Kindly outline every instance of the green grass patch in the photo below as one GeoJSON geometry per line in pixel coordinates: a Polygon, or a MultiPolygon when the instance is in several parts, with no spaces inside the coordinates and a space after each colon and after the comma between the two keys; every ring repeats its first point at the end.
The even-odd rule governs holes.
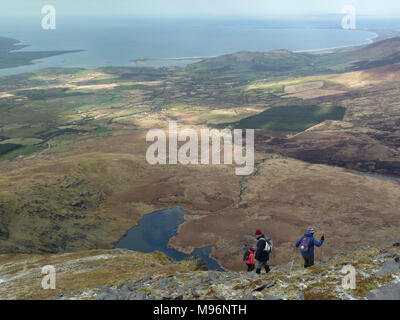
{"type": "Polygon", "coordinates": [[[92,133],[99,134],[110,132],[113,130],[111,130],[106,127],[99,127],[97,128],[96,129],[92,131],[92,133]]]}
{"type": "Polygon", "coordinates": [[[0,144],[16,144],[25,146],[30,145],[34,145],[42,143],[43,141],[42,139],[32,138],[12,138],[4,141],[1,141],[1,138],[0,140],[0,144]]]}
{"type": "Polygon", "coordinates": [[[7,143],[3,143],[5,144],[0,144],[0,155],[3,155],[10,152],[20,148],[24,146],[20,144],[7,143]]]}
{"type": "Polygon", "coordinates": [[[19,148],[9,152],[5,154],[0,154],[0,161],[9,160],[11,160],[19,156],[26,156],[34,153],[39,152],[42,150],[42,147],[36,145],[34,146],[23,146],[19,148]]]}
{"type": "Polygon", "coordinates": [[[115,90],[147,90],[152,89],[151,86],[140,84],[123,84],[116,87],[115,86],[115,90]]]}
{"type": "Polygon", "coordinates": [[[257,115],[249,117],[239,121],[238,128],[259,129],[266,129],[276,131],[303,131],[326,120],[343,120],[346,108],[338,106],[326,107],[313,105],[311,106],[287,106],[271,108],[257,115]]]}
{"type": "Polygon", "coordinates": [[[76,90],[70,90],[67,88],[52,88],[50,89],[44,89],[26,90],[22,90],[15,93],[16,95],[25,96],[33,100],[51,99],[58,98],[63,98],[72,96],[76,96],[92,94],[91,92],[83,92],[76,90]]]}

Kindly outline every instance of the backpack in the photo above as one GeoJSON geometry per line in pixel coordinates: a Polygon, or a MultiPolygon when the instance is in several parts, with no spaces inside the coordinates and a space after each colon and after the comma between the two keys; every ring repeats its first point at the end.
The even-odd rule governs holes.
{"type": "Polygon", "coordinates": [[[244,255],[243,257],[243,261],[247,261],[249,258],[250,254],[250,250],[247,250],[244,255]]]}
{"type": "Polygon", "coordinates": [[[302,253],[306,253],[310,251],[311,250],[311,246],[312,238],[310,237],[303,237],[300,244],[300,249],[302,253]]]}
{"type": "Polygon", "coordinates": [[[248,249],[245,254],[243,258],[243,261],[246,263],[250,264],[254,264],[254,256],[255,252],[251,249],[248,249]]]}
{"type": "Polygon", "coordinates": [[[271,239],[269,237],[268,239],[260,238],[261,241],[261,239],[265,241],[265,243],[264,252],[271,253],[273,249],[273,244],[271,239]]]}

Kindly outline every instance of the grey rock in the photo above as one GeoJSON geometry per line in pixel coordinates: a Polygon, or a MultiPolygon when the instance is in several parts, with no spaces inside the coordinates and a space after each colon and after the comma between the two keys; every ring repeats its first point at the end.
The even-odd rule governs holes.
{"type": "Polygon", "coordinates": [[[107,286],[103,286],[105,287],[100,288],[100,290],[96,297],[96,300],[118,300],[118,296],[115,291],[111,287],[107,286]]]}
{"type": "Polygon", "coordinates": [[[299,294],[299,298],[297,299],[301,300],[305,300],[305,298],[303,292],[300,292],[299,294]]]}
{"type": "Polygon", "coordinates": [[[156,288],[160,290],[164,290],[171,286],[171,282],[170,279],[166,279],[162,280],[156,288]]]}
{"type": "Polygon", "coordinates": [[[254,300],[254,296],[253,293],[250,293],[246,294],[239,299],[242,300],[249,301],[254,300]]]}
{"type": "Polygon", "coordinates": [[[162,295],[161,299],[164,300],[183,300],[184,295],[180,293],[168,292],[170,293],[165,293],[167,294],[162,295]]]}
{"type": "Polygon", "coordinates": [[[61,292],[61,293],[55,296],[54,298],[55,300],[59,300],[65,297],[66,293],[65,292],[61,292]]]}
{"type": "Polygon", "coordinates": [[[226,300],[225,296],[221,294],[216,294],[215,297],[219,300],[226,300]]]}
{"type": "Polygon", "coordinates": [[[383,276],[390,273],[399,272],[400,268],[400,263],[395,260],[396,259],[393,259],[385,261],[380,270],[377,272],[376,273],[377,276],[383,276]]]}
{"type": "Polygon", "coordinates": [[[367,293],[366,298],[369,300],[400,300],[400,284],[392,284],[385,286],[372,290],[367,293]]]}
{"type": "Polygon", "coordinates": [[[134,283],[130,282],[125,282],[117,286],[117,289],[122,290],[135,291],[136,286],[135,285],[134,283]]]}
{"type": "Polygon", "coordinates": [[[132,292],[127,296],[126,300],[136,300],[136,294],[138,293],[134,292],[132,292]]]}
{"type": "Polygon", "coordinates": [[[215,271],[209,271],[208,274],[208,279],[211,281],[215,281],[217,279],[217,275],[215,271]]]}
{"type": "Polygon", "coordinates": [[[96,300],[119,300],[119,297],[117,293],[113,292],[108,292],[110,293],[104,292],[103,293],[99,293],[96,297],[96,300]]]}
{"type": "Polygon", "coordinates": [[[141,291],[142,292],[138,292],[135,296],[135,299],[138,300],[146,300],[147,296],[147,294],[145,292],[141,291]]]}
{"type": "Polygon", "coordinates": [[[258,279],[259,277],[259,275],[255,273],[247,273],[246,276],[247,274],[247,278],[254,279],[258,279]]]}
{"type": "Polygon", "coordinates": [[[192,288],[191,291],[192,296],[196,298],[200,297],[200,295],[196,289],[192,288]]]}
{"type": "Polygon", "coordinates": [[[392,258],[394,258],[400,256],[400,254],[395,252],[388,252],[383,254],[382,254],[376,257],[377,260],[381,260],[389,257],[392,258]]]}
{"type": "Polygon", "coordinates": [[[201,281],[198,279],[194,279],[192,280],[191,280],[187,282],[184,283],[184,288],[190,288],[195,286],[199,284],[200,284],[201,281]]]}
{"type": "Polygon", "coordinates": [[[201,285],[196,288],[199,290],[206,290],[210,287],[206,285],[205,285],[201,285]]]}
{"type": "Polygon", "coordinates": [[[152,280],[152,277],[148,275],[146,275],[146,276],[140,279],[140,281],[145,282],[152,280]]]}
{"type": "Polygon", "coordinates": [[[263,300],[282,300],[281,298],[271,295],[266,294],[263,296],[263,300]]]}
{"type": "Polygon", "coordinates": [[[125,287],[118,291],[120,292],[118,292],[119,298],[121,300],[125,300],[129,298],[132,293],[133,292],[128,289],[128,288],[125,287]]]}
{"type": "Polygon", "coordinates": [[[255,289],[254,291],[258,291],[259,292],[269,288],[275,285],[276,283],[277,282],[273,281],[271,282],[270,282],[266,284],[255,289]]]}

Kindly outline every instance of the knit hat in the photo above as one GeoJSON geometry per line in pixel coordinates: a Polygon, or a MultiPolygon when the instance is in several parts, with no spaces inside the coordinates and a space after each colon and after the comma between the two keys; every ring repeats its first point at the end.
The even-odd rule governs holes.
{"type": "Polygon", "coordinates": [[[315,232],[315,229],[314,231],[313,227],[310,226],[307,231],[308,232],[312,234],[316,233],[315,232]]]}
{"type": "Polygon", "coordinates": [[[257,236],[261,236],[262,235],[262,231],[258,229],[257,231],[256,229],[255,235],[257,236]]]}

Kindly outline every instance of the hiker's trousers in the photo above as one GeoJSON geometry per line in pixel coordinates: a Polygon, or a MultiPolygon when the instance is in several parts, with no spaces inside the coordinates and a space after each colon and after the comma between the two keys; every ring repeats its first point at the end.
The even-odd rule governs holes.
{"type": "Polygon", "coordinates": [[[306,268],[310,267],[314,265],[314,256],[303,256],[304,260],[304,268],[306,268]]]}

